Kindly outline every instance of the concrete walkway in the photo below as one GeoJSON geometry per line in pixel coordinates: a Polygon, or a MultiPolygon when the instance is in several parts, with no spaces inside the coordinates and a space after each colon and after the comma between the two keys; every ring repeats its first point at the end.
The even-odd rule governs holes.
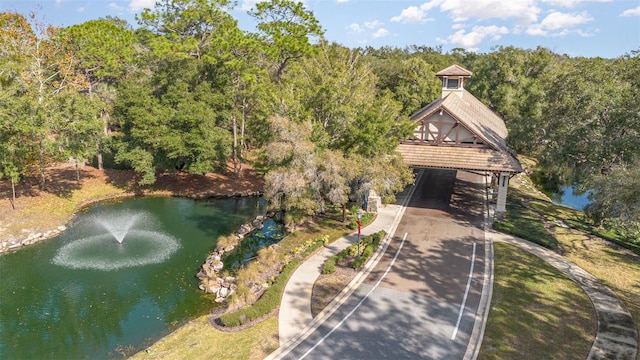
{"type": "MultiPolygon", "coordinates": [[[[357,241],[357,232],[339,239],[310,257],[296,269],[286,285],[279,311],[279,340],[281,347],[302,333],[305,328],[312,322],[311,302],[312,290],[314,283],[320,275],[325,261],[357,241]]],[[[383,230],[391,235],[392,228],[400,218],[401,211],[405,208],[400,205],[388,205],[380,209],[375,220],[367,226],[361,229],[361,238],[383,230]]],[[[362,271],[357,275],[358,279],[362,278],[362,271]]],[[[354,287],[352,282],[348,288],[354,287]]]]}

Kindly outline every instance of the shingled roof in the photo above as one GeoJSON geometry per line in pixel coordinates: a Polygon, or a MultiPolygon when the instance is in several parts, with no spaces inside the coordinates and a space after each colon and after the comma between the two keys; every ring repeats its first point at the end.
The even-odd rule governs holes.
{"type": "Polygon", "coordinates": [[[451,65],[451,66],[436,73],[436,76],[440,77],[441,76],[456,76],[471,77],[473,73],[469,70],[465,69],[458,65],[451,65]]]}
{"type": "MultiPolygon", "coordinates": [[[[402,141],[397,150],[408,164],[419,167],[436,168],[445,168],[465,170],[515,173],[524,171],[515,155],[508,146],[505,139],[509,135],[504,121],[479,100],[466,90],[462,90],[460,94],[449,92],[412,115],[411,119],[419,123],[437,115],[442,111],[448,114],[459,123],[482,140],[483,146],[470,146],[446,144],[436,144],[421,140],[410,140],[402,141]]],[[[471,76],[471,72],[457,65],[453,65],[437,73],[437,76],[471,76]]]]}

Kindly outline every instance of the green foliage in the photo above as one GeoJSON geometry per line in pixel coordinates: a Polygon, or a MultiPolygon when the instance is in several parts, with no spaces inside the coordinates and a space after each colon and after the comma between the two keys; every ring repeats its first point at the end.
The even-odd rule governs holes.
{"type": "Polygon", "coordinates": [[[511,188],[507,202],[507,213],[505,219],[495,222],[494,226],[497,230],[514,235],[533,242],[553,250],[557,248],[558,244],[557,239],[545,228],[544,223],[537,214],[537,213],[524,205],[525,196],[515,189],[511,188]]]}
{"type": "Polygon", "coordinates": [[[609,169],[607,173],[599,175],[593,178],[591,185],[593,193],[590,198],[593,202],[585,207],[585,212],[599,225],[608,222],[612,227],[620,229],[621,232],[629,234],[629,238],[633,237],[637,239],[640,238],[640,232],[638,229],[640,222],[640,156],[638,162],[634,162],[628,165],[616,165],[609,169]]]}
{"type": "Polygon", "coordinates": [[[103,82],[115,83],[126,74],[126,66],[132,62],[135,54],[134,43],[134,33],[124,25],[109,19],[91,20],[81,24],[72,26],[63,30],[64,34],[68,35],[70,42],[69,46],[74,52],[75,56],[81,59],[78,69],[88,77],[90,85],[103,82]]]}
{"type": "Polygon", "coordinates": [[[312,12],[305,9],[304,3],[288,0],[271,0],[257,3],[254,10],[249,12],[257,21],[260,34],[268,55],[274,63],[274,79],[278,82],[288,64],[292,61],[300,58],[313,52],[313,47],[310,40],[320,38],[324,35],[322,28],[312,12]]]}
{"type": "Polygon", "coordinates": [[[290,275],[298,265],[300,261],[299,259],[294,259],[285,266],[273,283],[253,305],[245,307],[237,311],[224,314],[219,319],[220,324],[227,327],[232,327],[239,326],[258,319],[263,316],[269,313],[279,305],[284,289],[290,275]]]}
{"type": "Polygon", "coordinates": [[[322,274],[333,274],[335,271],[336,259],[337,261],[336,257],[331,257],[324,263],[322,271],[322,274]]]}
{"type": "Polygon", "coordinates": [[[319,238],[308,240],[301,244],[293,250],[295,256],[289,261],[285,262],[285,265],[279,274],[272,282],[270,286],[254,304],[245,307],[237,311],[224,314],[219,319],[221,325],[229,327],[239,326],[258,319],[268,314],[279,306],[284,288],[289,278],[300,262],[328,241],[328,236],[325,235],[319,238]]]}
{"type": "Polygon", "coordinates": [[[360,239],[360,245],[361,253],[358,258],[358,244],[354,243],[337,254],[327,259],[323,265],[322,272],[324,274],[331,274],[335,272],[335,266],[346,258],[349,257],[353,258],[350,265],[352,268],[357,269],[363,266],[373,254],[386,234],[383,230],[360,239]]]}

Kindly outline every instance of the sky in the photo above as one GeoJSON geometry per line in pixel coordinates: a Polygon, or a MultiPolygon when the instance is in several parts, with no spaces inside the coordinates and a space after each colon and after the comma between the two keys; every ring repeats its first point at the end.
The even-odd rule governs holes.
{"type": "MultiPolygon", "coordinates": [[[[303,0],[305,7],[314,13],[324,30],[326,39],[352,48],[370,46],[376,48],[384,46],[403,47],[414,45],[433,47],[441,46],[444,52],[459,48],[479,53],[486,53],[498,46],[513,46],[525,49],[533,49],[539,46],[547,48],[556,53],[572,56],[615,58],[640,49],[640,0],[438,0],[422,1],[400,0],[303,0]]],[[[70,26],[109,15],[124,19],[136,28],[135,16],[144,8],[153,7],[156,0],[0,0],[0,11],[12,11],[26,14],[35,11],[39,19],[56,26],[70,26]]],[[[240,28],[249,31],[255,31],[255,23],[247,13],[259,0],[238,0],[236,7],[230,12],[238,21],[240,28]]]]}

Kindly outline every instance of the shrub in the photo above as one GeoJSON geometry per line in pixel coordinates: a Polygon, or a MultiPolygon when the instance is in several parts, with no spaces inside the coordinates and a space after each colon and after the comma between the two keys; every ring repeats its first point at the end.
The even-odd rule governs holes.
{"type": "Polygon", "coordinates": [[[355,258],[350,265],[352,268],[356,269],[362,266],[375,251],[386,233],[383,230],[360,239],[361,257],[357,257],[358,243],[353,244],[325,261],[322,272],[324,274],[330,274],[335,272],[335,265],[343,260],[348,256],[355,258]]]}
{"type": "Polygon", "coordinates": [[[322,271],[322,274],[331,274],[335,272],[335,267],[337,258],[335,257],[331,257],[324,263],[322,271]]]}
{"type": "Polygon", "coordinates": [[[277,277],[273,280],[271,285],[254,304],[232,312],[222,315],[218,321],[221,325],[229,327],[239,326],[255,320],[268,314],[278,306],[279,306],[285,286],[291,274],[300,262],[301,258],[305,258],[314,251],[322,246],[328,239],[324,237],[314,240],[310,240],[297,250],[302,251],[299,258],[292,256],[292,260],[287,262],[277,277]]]}
{"type": "Polygon", "coordinates": [[[299,259],[295,259],[285,266],[274,282],[253,305],[245,307],[237,311],[228,313],[221,316],[218,321],[222,326],[233,327],[242,325],[257,319],[269,313],[278,306],[285,286],[292,271],[296,268],[300,261],[299,259]]]}

